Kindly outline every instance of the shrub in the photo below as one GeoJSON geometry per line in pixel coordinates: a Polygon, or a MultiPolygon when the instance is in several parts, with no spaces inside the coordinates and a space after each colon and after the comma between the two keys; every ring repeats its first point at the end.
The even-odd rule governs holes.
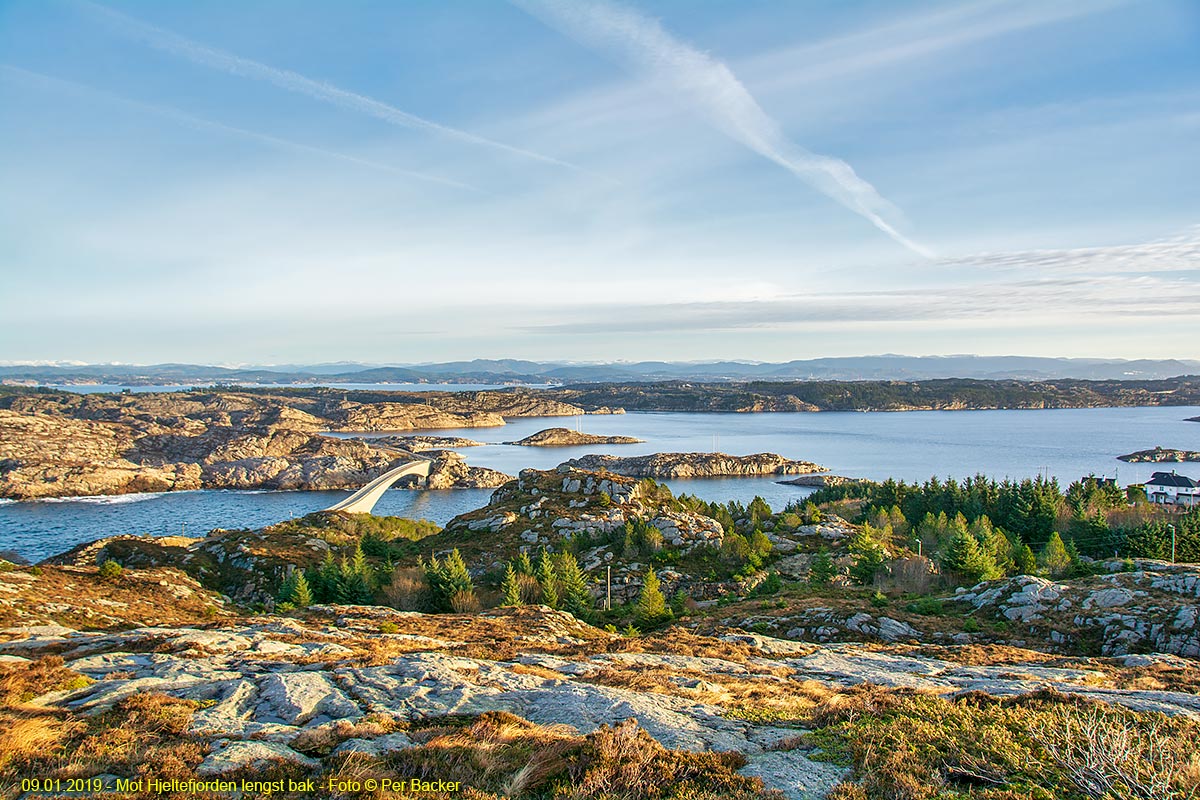
{"type": "Polygon", "coordinates": [[[393,572],[390,583],[383,590],[384,599],[388,605],[395,609],[407,611],[414,611],[425,607],[429,586],[423,570],[417,566],[410,568],[398,568],[393,572]]]}
{"type": "Polygon", "coordinates": [[[380,632],[386,634],[394,634],[399,632],[399,627],[394,621],[385,621],[380,624],[380,632]]]}
{"type": "Polygon", "coordinates": [[[924,597],[910,604],[906,607],[909,612],[927,616],[941,616],[944,612],[944,608],[941,600],[933,597],[924,597]]]}
{"type": "Polygon", "coordinates": [[[120,578],[124,571],[122,565],[113,559],[107,559],[100,565],[98,573],[99,577],[104,580],[111,581],[120,578]]]}
{"type": "Polygon", "coordinates": [[[479,611],[481,607],[480,601],[473,590],[460,590],[451,595],[449,599],[449,604],[452,611],[456,613],[471,613],[479,611]]]}

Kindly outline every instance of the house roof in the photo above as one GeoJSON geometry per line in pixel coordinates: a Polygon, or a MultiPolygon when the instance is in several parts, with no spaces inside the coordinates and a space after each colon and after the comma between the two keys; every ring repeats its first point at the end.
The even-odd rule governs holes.
{"type": "Polygon", "coordinates": [[[1195,488],[1200,487],[1200,483],[1186,476],[1173,473],[1159,472],[1155,472],[1147,483],[1147,485],[1151,485],[1184,488],[1195,488]]]}

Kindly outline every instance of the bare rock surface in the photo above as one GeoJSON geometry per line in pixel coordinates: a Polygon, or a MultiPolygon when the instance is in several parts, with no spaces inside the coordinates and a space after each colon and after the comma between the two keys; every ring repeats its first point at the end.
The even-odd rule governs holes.
{"type": "Polygon", "coordinates": [[[634,437],[615,435],[598,435],[574,431],[567,428],[558,427],[543,430],[518,440],[504,443],[509,445],[546,447],[591,445],[602,444],[627,444],[640,443],[645,441],[634,437]]]}
{"type": "MultiPolygon", "coordinates": [[[[955,600],[970,605],[977,613],[994,614],[1050,642],[1079,646],[1095,640],[1102,655],[1114,656],[1146,651],[1172,654],[1194,658],[1200,657],[1200,569],[1195,565],[1174,565],[1166,562],[1146,561],[1135,563],[1133,571],[1124,571],[1066,582],[1057,582],[1033,576],[1020,576],[961,590],[955,600]]],[[[1106,564],[1112,570],[1124,569],[1126,565],[1116,561],[1106,564]]]]}
{"type": "Polygon", "coordinates": [[[763,453],[740,456],[717,453],[657,453],[649,455],[623,457],[601,454],[590,454],[566,462],[571,466],[585,470],[606,470],[631,477],[686,478],[741,476],[760,476],[776,474],[800,474],[826,472],[825,468],[811,462],[791,460],[774,453],[763,453]]]}
{"type": "MultiPolygon", "coordinates": [[[[715,638],[692,637],[687,651],[607,651],[622,638],[582,624],[566,613],[537,607],[464,616],[427,615],[366,606],[314,606],[304,618],[260,617],[212,628],[164,627],[86,634],[61,626],[28,626],[5,632],[0,654],[28,659],[54,653],[89,682],[34,699],[34,703],[87,715],[98,714],[133,694],[160,694],[200,702],[190,721],[190,734],[208,739],[212,748],[199,771],[209,777],[280,760],[316,769],[320,765],[303,743],[317,732],[347,731],[328,746],[335,753],[387,754],[415,746],[409,734],[376,724],[388,718],[400,725],[447,715],[505,711],[541,725],[569,725],[583,734],[633,718],[662,745],[675,749],[738,751],[749,760],[742,773],[757,776],[789,798],[823,798],[844,775],[844,770],[785,745],[802,730],[749,721],[723,706],[729,687],[755,685],[776,693],[815,680],[837,690],[865,683],[955,695],[975,691],[1002,697],[1047,689],[1131,708],[1200,719],[1200,696],[1182,691],[1118,688],[1105,669],[1009,659],[983,664],[958,661],[952,649],[935,656],[916,647],[885,648],[858,644],[814,645],[734,632],[715,638]],[[636,688],[639,674],[660,675],[661,684],[652,690],[636,688]],[[399,633],[379,636],[383,621],[398,627],[399,633]],[[354,727],[369,716],[377,726],[354,727]]],[[[1172,656],[1145,655],[1146,663],[1172,665],[1172,656]]]]}
{"type": "MultiPolygon", "coordinates": [[[[121,395],[106,394],[34,393],[0,397],[0,497],[16,499],[117,494],[208,488],[306,490],[359,488],[418,452],[474,442],[439,437],[360,439],[324,435],[330,432],[378,432],[505,425],[504,417],[584,414],[583,407],[519,392],[413,393],[391,392],[345,392],[315,389],[291,394],[219,390],[121,395]]],[[[438,485],[496,486],[501,482],[496,472],[476,472],[444,479],[438,485]]]]}

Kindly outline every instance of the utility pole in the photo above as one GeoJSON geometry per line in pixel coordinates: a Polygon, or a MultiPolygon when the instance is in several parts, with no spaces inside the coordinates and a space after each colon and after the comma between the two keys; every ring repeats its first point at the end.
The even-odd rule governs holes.
{"type": "Polygon", "coordinates": [[[610,612],[611,608],[611,565],[607,565],[606,590],[606,595],[605,610],[610,612]]]}
{"type": "Polygon", "coordinates": [[[1171,533],[1171,560],[1173,564],[1176,563],[1176,525],[1168,523],[1171,533]]]}

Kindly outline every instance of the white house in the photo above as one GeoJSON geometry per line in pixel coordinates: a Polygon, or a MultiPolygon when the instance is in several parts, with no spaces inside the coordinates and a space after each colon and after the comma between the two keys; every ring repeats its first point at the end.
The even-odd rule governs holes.
{"type": "Polygon", "coordinates": [[[1191,506],[1200,505],[1200,483],[1186,476],[1179,475],[1173,471],[1170,473],[1156,471],[1145,485],[1148,499],[1155,504],[1191,506]]]}

